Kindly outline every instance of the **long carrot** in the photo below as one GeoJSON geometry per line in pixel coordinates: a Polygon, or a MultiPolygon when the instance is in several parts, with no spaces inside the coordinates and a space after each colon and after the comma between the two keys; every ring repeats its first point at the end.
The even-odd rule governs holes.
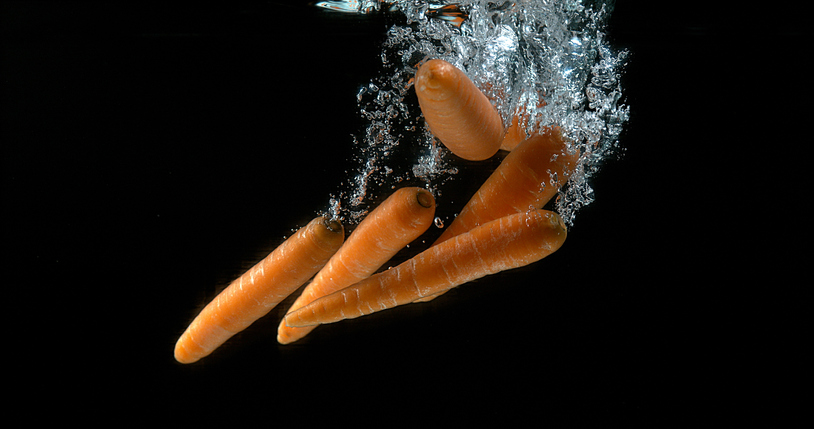
{"type": "MultiPolygon", "coordinates": [[[[566,145],[557,129],[549,129],[543,134],[536,135],[517,145],[466,204],[459,214],[434,243],[435,245],[470,230],[478,225],[515,213],[525,211],[530,207],[541,208],[555,195],[571,174],[577,161],[578,154],[568,152],[566,145]]],[[[421,298],[417,302],[427,302],[442,294],[421,298]]]]}
{"type": "MultiPolygon", "coordinates": [[[[431,193],[425,189],[414,187],[398,189],[375,209],[357,226],[337,252],[306,287],[301,295],[294,303],[289,311],[293,311],[321,297],[351,285],[371,275],[399,251],[426,231],[433,222],[435,210],[435,202],[431,193]]],[[[301,328],[293,328],[281,323],[278,329],[278,343],[287,344],[306,336],[315,327],[301,328]]]]}
{"type": "Polygon", "coordinates": [[[421,110],[432,133],[451,151],[459,157],[469,160],[484,160],[494,155],[500,147],[504,136],[504,129],[500,115],[488,99],[462,71],[446,61],[435,59],[426,62],[418,70],[415,80],[415,89],[421,110]]]}
{"type": "Polygon", "coordinates": [[[526,265],[538,261],[559,249],[567,235],[565,227],[558,215],[550,211],[536,210],[507,216],[485,224],[428,249],[402,264],[366,279],[354,285],[319,299],[285,316],[284,324],[297,327],[329,323],[357,317],[412,302],[419,298],[434,294],[493,273],[526,265]]]}
{"type": "Polygon", "coordinates": [[[344,239],[344,229],[338,221],[320,217],[313,220],[280,245],[265,258],[233,282],[202,310],[177,341],[174,352],[176,360],[182,363],[192,363],[208,355],[235,334],[243,330],[263,316],[316,273],[340,247],[344,239]]]}

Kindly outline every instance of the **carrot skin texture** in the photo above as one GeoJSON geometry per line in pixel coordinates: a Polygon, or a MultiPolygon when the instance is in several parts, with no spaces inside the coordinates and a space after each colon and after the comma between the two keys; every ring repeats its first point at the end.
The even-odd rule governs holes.
{"type": "Polygon", "coordinates": [[[193,363],[208,355],[234,335],[264,316],[280,302],[302,285],[318,271],[340,247],[344,239],[344,231],[340,222],[319,217],[300,229],[265,258],[233,282],[202,310],[177,341],[174,352],[177,361],[183,363],[193,363]]]}
{"type": "MultiPolygon", "coordinates": [[[[435,211],[435,202],[431,193],[425,189],[414,187],[398,189],[367,216],[350,235],[343,245],[314,278],[290,308],[289,313],[323,296],[342,289],[368,277],[388,261],[399,251],[426,231],[433,222],[435,211]]],[[[313,330],[315,326],[294,328],[281,323],[278,328],[278,343],[287,344],[299,340],[313,330]]]]}
{"type": "Polygon", "coordinates": [[[474,161],[488,159],[497,152],[503,141],[504,129],[500,115],[488,99],[462,71],[446,61],[434,59],[423,64],[416,73],[415,88],[421,110],[431,131],[448,149],[461,158],[474,161]]]}
{"type": "Polygon", "coordinates": [[[473,229],[430,248],[402,264],[366,279],[352,286],[314,301],[308,305],[286,315],[283,322],[290,326],[305,326],[330,323],[357,317],[412,302],[419,298],[441,292],[464,283],[498,272],[527,265],[540,260],[559,249],[567,237],[566,229],[560,217],[555,213],[543,210],[535,210],[506,216],[473,229]]]}

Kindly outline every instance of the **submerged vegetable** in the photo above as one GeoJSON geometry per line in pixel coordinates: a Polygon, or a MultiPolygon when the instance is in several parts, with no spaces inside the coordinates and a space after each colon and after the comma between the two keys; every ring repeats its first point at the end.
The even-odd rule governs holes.
{"type": "Polygon", "coordinates": [[[500,115],[488,99],[462,71],[446,61],[436,59],[425,62],[419,69],[415,78],[415,88],[422,113],[432,133],[451,151],[459,157],[469,160],[484,160],[494,155],[500,147],[504,136],[504,129],[500,115]]]}

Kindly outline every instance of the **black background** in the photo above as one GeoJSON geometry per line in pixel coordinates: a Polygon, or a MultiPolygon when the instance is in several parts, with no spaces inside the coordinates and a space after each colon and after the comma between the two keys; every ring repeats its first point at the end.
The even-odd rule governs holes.
{"type": "MultiPolygon", "coordinates": [[[[505,422],[540,422],[563,426],[680,426],[718,420],[788,419],[803,401],[790,390],[800,381],[802,281],[791,273],[808,258],[796,249],[806,233],[793,222],[805,206],[800,191],[806,157],[794,135],[803,112],[805,78],[798,67],[805,61],[800,13],[787,9],[748,11],[659,2],[619,2],[608,33],[613,45],[631,52],[622,83],[632,116],[621,142],[625,152],[607,162],[593,184],[597,201],[580,212],[563,248],[539,264],[476,281],[426,305],[408,306],[320,328],[295,345],[278,346],[275,331],[289,300],[198,364],[183,365],[173,361],[173,344],[192,318],[218,291],[314,216],[347,173],[353,135],[361,130],[355,95],[380,71],[380,44],[392,18],[329,15],[296,1],[182,2],[7,2],[2,2],[2,196],[6,339],[13,403],[61,405],[59,419],[115,417],[121,421],[250,421],[258,425],[505,422]]],[[[465,190],[452,188],[445,196],[465,201],[465,190]]]]}

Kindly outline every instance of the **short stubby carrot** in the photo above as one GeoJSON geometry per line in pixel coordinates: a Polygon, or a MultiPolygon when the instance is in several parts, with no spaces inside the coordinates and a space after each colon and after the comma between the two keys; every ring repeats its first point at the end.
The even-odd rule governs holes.
{"type": "Polygon", "coordinates": [[[193,363],[208,355],[234,335],[265,315],[279,303],[303,284],[325,265],[329,259],[340,247],[344,240],[344,230],[340,222],[319,216],[299,230],[252,268],[233,282],[202,310],[177,341],[174,352],[176,360],[182,363],[193,363]]]}
{"type": "MultiPolygon", "coordinates": [[[[342,246],[306,287],[289,311],[293,311],[323,296],[344,288],[370,276],[402,249],[425,232],[433,222],[435,211],[435,200],[431,193],[425,189],[415,187],[399,188],[369,214],[365,218],[353,231],[342,246]]],[[[278,343],[287,344],[296,341],[311,332],[315,327],[293,328],[281,323],[278,329],[278,343]]]]}
{"type": "MultiPolygon", "coordinates": [[[[556,194],[572,173],[578,159],[578,154],[569,151],[558,129],[546,129],[544,133],[536,135],[520,143],[507,156],[467,203],[455,219],[439,237],[434,244],[440,243],[462,233],[466,232],[479,225],[507,215],[528,210],[530,207],[541,208],[556,194]]],[[[428,302],[439,295],[421,298],[418,302],[428,302]]]]}
{"type": "Polygon", "coordinates": [[[534,210],[503,217],[497,220],[487,223],[430,248],[398,266],[368,278],[354,285],[319,299],[285,316],[284,323],[296,327],[330,323],[361,316],[402,305],[494,273],[527,265],[540,260],[559,249],[565,240],[567,233],[561,218],[554,212],[542,210],[534,210]]]}
{"type": "Polygon", "coordinates": [[[501,117],[489,100],[461,70],[444,60],[432,59],[423,64],[417,72],[414,84],[420,107],[426,122],[433,134],[455,155],[468,160],[484,160],[496,154],[500,147],[504,136],[504,128],[501,117]]]}

